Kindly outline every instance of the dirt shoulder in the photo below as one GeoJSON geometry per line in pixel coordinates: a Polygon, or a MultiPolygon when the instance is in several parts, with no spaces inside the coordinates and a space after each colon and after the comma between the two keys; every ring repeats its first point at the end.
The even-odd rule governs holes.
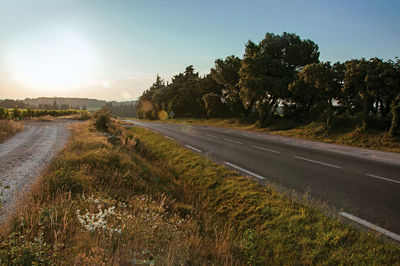
{"type": "Polygon", "coordinates": [[[5,201],[3,211],[0,215],[0,221],[4,220],[12,210],[16,203],[20,194],[33,182],[40,172],[53,157],[65,144],[69,136],[67,125],[75,122],[66,120],[60,120],[53,122],[30,122],[25,124],[25,130],[17,134],[0,144],[0,180],[4,186],[10,186],[4,192],[1,200],[5,201]]]}

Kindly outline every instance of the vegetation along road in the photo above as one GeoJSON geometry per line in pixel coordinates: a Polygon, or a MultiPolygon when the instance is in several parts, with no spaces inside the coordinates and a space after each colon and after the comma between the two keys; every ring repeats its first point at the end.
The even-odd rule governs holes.
{"type": "Polygon", "coordinates": [[[73,121],[59,121],[55,122],[34,122],[26,124],[26,129],[0,145],[0,180],[3,185],[10,187],[4,190],[1,200],[5,201],[4,210],[0,215],[0,221],[3,221],[14,208],[20,192],[27,188],[34,180],[49,161],[64,145],[69,137],[69,133],[66,126],[73,121]]]}
{"type": "Polygon", "coordinates": [[[140,126],[146,127],[182,144],[193,151],[204,154],[215,160],[220,162],[243,173],[254,177],[263,182],[271,182],[288,189],[293,189],[300,194],[309,192],[313,199],[318,199],[337,210],[339,215],[370,228],[379,231],[383,234],[400,241],[400,192],[400,154],[368,150],[315,142],[265,134],[260,134],[235,130],[210,127],[147,122],[126,120],[140,126]]]}

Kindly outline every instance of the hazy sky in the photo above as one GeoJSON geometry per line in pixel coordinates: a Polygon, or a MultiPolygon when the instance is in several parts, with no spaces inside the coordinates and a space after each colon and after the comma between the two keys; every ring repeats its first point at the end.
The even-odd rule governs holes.
{"type": "Polygon", "coordinates": [[[280,34],[285,31],[298,34],[304,39],[311,39],[319,45],[321,54],[320,59],[324,61],[344,61],[352,58],[371,57],[390,59],[400,55],[400,1],[350,1],[305,1],[233,1],[208,1],[94,0],[0,0],[0,98],[20,98],[44,96],[71,96],[115,100],[136,99],[155,79],[157,73],[166,79],[184,70],[186,66],[193,65],[200,74],[208,73],[216,58],[224,58],[232,54],[242,57],[245,44],[249,39],[258,42],[269,32],[280,34]]]}

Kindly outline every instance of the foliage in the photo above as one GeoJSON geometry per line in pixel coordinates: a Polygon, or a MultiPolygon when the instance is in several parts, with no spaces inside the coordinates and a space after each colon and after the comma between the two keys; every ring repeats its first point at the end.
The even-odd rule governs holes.
{"type": "Polygon", "coordinates": [[[258,112],[259,122],[261,127],[269,125],[271,121],[271,115],[275,112],[280,100],[288,96],[288,85],[293,81],[298,70],[308,64],[318,62],[319,53],[318,46],[309,40],[301,40],[300,37],[294,34],[283,33],[281,36],[268,33],[258,45],[250,41],[246,44],[246,48],[240,71],[240,79],[239,83],[242,100],[249,106],[255,105],[258,112]]]}
{"type": "MultiPolygon", "coordinates": [[[[240,90],[239,84],[239,72],[241,65],[241,60],[233,55],[228,57],[224,60],[220,59],[215,60],[215,66],[210,71],[211,78],[217,82],[221,87],[221,94],[220,99],[221,103],[225,103],[228,108],[229,108],[231,116],[235,116],[237,117],[243,114],[248,114],[248,110],[246,110],[243,104],[239,94],[240,90]]],[[[226,112],[220,111],[213,116],[219,116],[226,112]]],[[[209,111],[206,105],[207,112],[209,111]]]]}
{"type": "Polygon", "coordinates": [[[93,122],[97,130],[104,131],[102,132],[107,132],[109,128],[109,127],[112,117],[110,110],[107,108],[103,107],[103,108],[93,114],[93,122]]]}
{"type": "Polygon", "coordinates": [[[3,119],[25,120],[27,119],[40,117],[45,116],[57,117],[64,116],[79,114],[81,111],[72,109],[64,110],[52,110],[30,109],[32,108],[24,109],[17,109],[19,108],[8,109],[0,108],[0,120],[3,119]]]}
{"type": "Polygon", "coordinates": [[[325,63],[315,63],[307,65],[299,72],[297,78],[293,83],[289,84],[289,89],[291,92],[291,99],[298,110],[298,112],[308,116],[312,113],[318,113],[319,106],[322,106],[325,111],[326,123],[326,128],[331,128],[333,124],[333,111],[334,113],[333,101],[338,101],[341,95],[341,84],[343,83],[344,73],[344,66],[338,62],[332,66],[329,62],[325,63]]]}
{"type": "Polygon", "coordinates": [[[257,44],[251,41],[246,44],[243,60],[233,55],[222,59],[217,59],[209,74],[202,76],[194,72],[193,66],[187,67],[185,71],[174,76],[170,82],[165,82],[158,74],[154,84],[139,99],[137,113],[139,118],[155,120],[164,120],[171,118],[169,114],[175,114],[177,118],[199,118],[248,117],[251,121],[254,117],[258,118],[258,127],[268,127],[277,114],[283,119],[294,119],[305,122],[325,120],[325,129],[331,130],[337,118],[344,114],[356,119],[363,130],[381,125],[380,130],[387,131],[386,121],[391,120],[393,124],[397,119],[393,120],[392,103],[400,91],[400,59],[384,61],[378,58],[350,60],[342,63],[318,62],[319,53],[317,44],[310,40],[303,40],[296,34],[284,32],[280,35],[269,33],[257,44]]]}

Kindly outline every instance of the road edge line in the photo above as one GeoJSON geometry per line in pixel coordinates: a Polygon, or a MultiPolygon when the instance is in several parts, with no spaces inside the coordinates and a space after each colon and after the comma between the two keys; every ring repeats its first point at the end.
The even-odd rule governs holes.
{"type": "Polygon", "coordinates": [[[339,214],[344,217],[348,219],[358,223],[368,228],[378,232],[399,242],[400,242],[400,235],[397,234],[387,230],[383,228],[371,223],[367,221],[357,217],[351,214],[344,212],[340,212],[339,214]]]}
{"type": "Polygon", "coordinates": [[[224,163],[227,165],[232,167],[238,170],[247,174],[263,180],[266,178],[262,176],[250,171],[238,166],[226,161],[224,163]]]}
{"type": "Polygon", "coordinates": [[[202,151],[196,148],[189,145],[185,145],[185,146],[194,151],[201,153],[202,151]]]}

